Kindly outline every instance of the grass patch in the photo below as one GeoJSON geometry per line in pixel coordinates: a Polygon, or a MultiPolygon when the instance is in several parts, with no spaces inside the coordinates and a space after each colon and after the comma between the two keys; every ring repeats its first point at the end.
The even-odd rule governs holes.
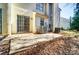
{"type": "Polygon", "coordinates": [[[69,30],[64,30],[66,31],[62,31],[59,33],[65,36],[75,37],[79,37],[79,31],[75,31],[69,30]]]}

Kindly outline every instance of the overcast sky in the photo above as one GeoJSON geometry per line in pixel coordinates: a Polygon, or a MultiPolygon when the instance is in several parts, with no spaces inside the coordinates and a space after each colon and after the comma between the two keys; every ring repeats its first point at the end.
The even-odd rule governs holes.
{"type": "Polygon", "coordinates": [[[71,15],[72,16],[73,16],[74,10],[74,8],[75,6],[71,4],[71,3],[67,5],[66,3],[60,3],[59,6],[61,9],[61,17],[63,17],[69,19],[71,15]]]}

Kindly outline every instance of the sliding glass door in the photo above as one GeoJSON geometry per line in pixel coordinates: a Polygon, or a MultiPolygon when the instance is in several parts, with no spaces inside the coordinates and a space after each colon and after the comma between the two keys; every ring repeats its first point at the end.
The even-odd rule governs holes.
{"type": "Polygon", "coordinates": [[[20,33],[29,32],[29,17],[21,15],[17,15],[17,32],[20,33]]]}
{"type": "Polygon", "coordinates": [[[2,9],[0,9],[0,35],[2,32],[2,9]]]}

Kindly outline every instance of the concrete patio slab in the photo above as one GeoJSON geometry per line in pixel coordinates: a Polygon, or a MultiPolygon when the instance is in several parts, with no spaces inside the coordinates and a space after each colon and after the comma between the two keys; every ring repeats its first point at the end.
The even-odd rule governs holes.
{"type": "Polygon", "coordinates": [[[28,34],[17,34],[11,35],[6,38],[5,39],[5,40],[9,40],[10,38],[11,42],[10,49],[10,53],[12,53],[18,51],[18,49],[19,49],[23,47],[29,46],[35,44],[39,42],[53,40],[55,38],[63,36],[61,35],[52,33],[40,34],[26,33],[28,34]]]}

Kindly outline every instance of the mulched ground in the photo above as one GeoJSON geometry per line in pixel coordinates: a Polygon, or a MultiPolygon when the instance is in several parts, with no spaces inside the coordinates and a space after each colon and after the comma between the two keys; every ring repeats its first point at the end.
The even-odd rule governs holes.
{"type": "Polygon", "coordinates": [[[51,41],[43,42],[38,43],[31,46],[22,48],[23,49],[25,49],[18,52],[11,54],[14,55],[79,55],[79,38],[77,37],[59,37],[61,38],[57,38],[51,41]]]}

